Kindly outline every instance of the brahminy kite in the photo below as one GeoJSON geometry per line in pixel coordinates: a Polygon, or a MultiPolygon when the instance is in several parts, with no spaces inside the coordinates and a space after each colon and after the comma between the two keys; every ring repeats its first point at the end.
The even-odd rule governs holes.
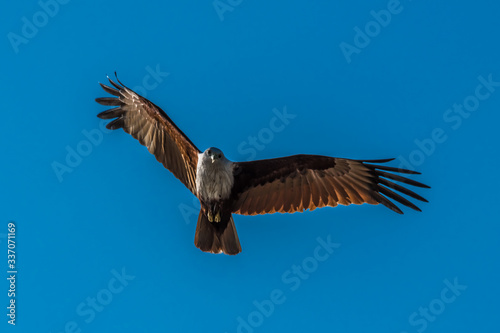
{"type": "Polygon", "coordinates": [[[117,78],[118,84],[108,78],[112,87],[100,83],[103,89],[115,97],[96,98],[99,104],[116,107],[97,114],[100,119],[114,119],[105,126],[112,130],[122,128],[141,143],[199,199],[201,206],[195,233],[195,244],[201,251],[234,255],[240,253],[241,249],[232,214],[248,215],[301,212],[323,207],[366,203],[375,205],[380,203],[400,214],[404,214],[391,199],[420,212],[417,206],[393,190],[418,200],[428,202],[423,197],[393,181],[424,188],[428,186],[397,174],[419,174],[418,172],[378,164],[388,162],[394,159],[360,160],[313,155],[299,155],[270,159],[245,162],[234,162],[227,159],[221,150],[212,147],[201,152],[161,108],[122,84],[117,78]]]}

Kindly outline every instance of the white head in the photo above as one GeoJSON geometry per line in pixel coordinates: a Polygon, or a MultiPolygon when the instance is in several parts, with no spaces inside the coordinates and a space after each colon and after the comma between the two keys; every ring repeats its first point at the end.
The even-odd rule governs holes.
{"type": "Polygon", "coordinates": [[[206,162],[210,160],[211,164],[216,164],[221,163],[225,164],[229,162],[225,157],[223,153],[220,149],[213,147],[209,147],[211,148],[206,149],[204,153],[203,154],[203,158],[206,162]]]}
{"type": "Polygon", "coordinates": [[[228,198],[231,192],[234,180],[233,169],[233,163],[227,159],[225,157],[221,150],[211,147],[206,150],[201,154],[198,161],[196,182],[198,195],[205,200],[218,200],[228,198]]]}

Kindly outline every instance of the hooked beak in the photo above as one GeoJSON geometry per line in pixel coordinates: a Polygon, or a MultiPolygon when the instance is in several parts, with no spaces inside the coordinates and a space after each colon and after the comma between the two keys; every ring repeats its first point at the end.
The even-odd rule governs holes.
{"type": "Polygon", "coordinates": [[[216,162],[215,161],[215,155],[211,155],[211,157],[210,155],[212,163],[216,162]]]}

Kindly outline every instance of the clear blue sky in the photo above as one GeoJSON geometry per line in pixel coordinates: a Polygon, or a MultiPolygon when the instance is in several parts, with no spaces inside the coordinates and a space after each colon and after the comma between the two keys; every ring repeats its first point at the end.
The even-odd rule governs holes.
{"type": "Polygon", "coordinates": [[[499,2],[493,1],[438,3],[434,1],[279,1],[149,1],[144,3],[121,1],[33,0],[4,4],[1,24],[2,119],[0,123],[2,195],[0,237],[2,276],[6,276],[7,221],[17,222],[16,328],[7,325],[8,281],[0,282],[1,332],[309,332],[489,332],[498,330],[499,264],[498,188],[500,96],[499,2]],[[396,157],[393,166],[404,165],[423,172],[414,179],[432,185],[432,190],[417,190],[431,202],[421,205],[422,214],[408,210],[401,217],[382,206],[356,206],[328,208],[302,214],[234,217],[244,252],[234,257],[202,253],[193,245],[197,207],[190,192],[154,159],[147,150],[123,131],[106,132],[96,114],[106,109],[93,100],[106,95],[98,85],[116,70],[121,80],[162,107],[201,150],[216,145],[232,160],[268,158],[303,153],[370,159],[396,157]]]}

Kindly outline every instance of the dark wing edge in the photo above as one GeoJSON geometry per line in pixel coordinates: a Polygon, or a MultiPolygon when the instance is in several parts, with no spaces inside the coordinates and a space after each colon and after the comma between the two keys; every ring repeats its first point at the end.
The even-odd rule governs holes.
{"type": "Polygon", "coordinates": [[[403,194],[419,201],[428,202],[425,198],[405,187],[392,181],[423,188],[429,188],[429,186],[397,174],[420,174],[414,171],[381,165],[394,159],[372,160],[356,160],[313,155],[296,155],[287,157],[275,159],[236,163],[235,168],[235,184],[232,195],[233,205],[233,213],[245,215],[253,215],[279,212],[284,213],[300,212],[308,209],[313,210],[320,207],[366,203],[375,205],[380,203],[399,214],[404,214],[395,203],[402,204],[415,210],[422,211],[417,206],[401,195],[403,194]]]}
{"type": "Polygon", "coordinates": [[[192,193],[196,194],[196,172],[199,150],[191,141],[176,125],[162,109],[124,85],[116,77],[117,83],[107,77],[112,87],[99,83],[106,92],[117,97],[106,97],[96,98],[97,103],[107,106],[114,106],[114,108],[101,112],[97,116],[102,119],[114,119],[105,126],[112,131],[121,128],[126,132],[130,134],[149,150],[163,166],[173,173],[192,193]]]}
{"type": "Polygon", "coordinates": [[[428,202],[428,200],[409,189],[391,181],[391,180],[417,187],[424,188],[430,188],[430,186],[424,184],[397,174],[397,173],[419,175],[422,173],[416,171],[405,169],[392,167],[383,165],[373,164],[371,163],[385,163],[394,160],[392,157],[391,159],[379,160],[370,160],[358,161],[370,169],[376,177],[376,197],[380,203],[392,210],[402,215],[403,213],[400,208],[394,204],[395,203],[388,199],[392,199],[399,203],[411,208],[417,211],[421,212],[421,209],[408,200],[392,190],[394,190],[413,198],[423,202],[428,202]]]}

